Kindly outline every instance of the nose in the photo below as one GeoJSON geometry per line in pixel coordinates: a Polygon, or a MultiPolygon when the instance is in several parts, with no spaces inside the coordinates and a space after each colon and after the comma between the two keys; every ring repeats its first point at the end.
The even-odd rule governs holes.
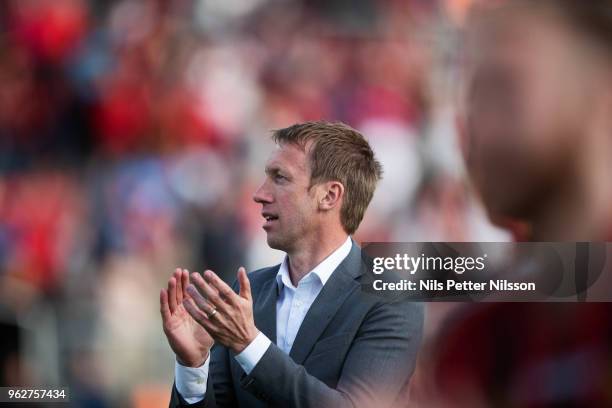
{"type": "Polygon", "coordinates": [[[267,182],[264,182],[254,193],[252,198],[256,203],[263,204],[271,203],[273,200],[273,198],[267,188],[267,182]]]}

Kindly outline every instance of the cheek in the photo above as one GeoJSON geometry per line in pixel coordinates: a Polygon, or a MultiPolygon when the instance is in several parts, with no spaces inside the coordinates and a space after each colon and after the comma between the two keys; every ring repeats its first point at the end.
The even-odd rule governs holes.
{"type": "Polygon", "coordinates": [[[525,136],[523,152],[527,159],[531,160],[535,168],[539,166],[544,169],[548,164],[556,161],[566,156],[572,149],[573,140],[579,131],[581,119],[577,113],[580,109],[576,104],[575,99],[568,95],[563,95],[563,92],[557,92],[551,87],[543,87],[534,89],[529,100],[526,104],[527,108],[523,121],[525,136]]]}
{"type": "Polygon", "coordinates": [[[301,217],[310,211],[311,201],[309,196],[292,190],[283,190],[278,192],[276,199],[279,206],[284,214],[284,218],[294,220],[301,217]]]}
{"type": "Polygon", "coordinates": [[[545,59],[546,53],[542,54],[530,71],[531,75],[527,77],[529,83],[526,90],[528,94],[524,101],[526,108],[526,126],[534,140],[533,146],[542,155],[560,148],[567,148],[567,144],[580,134],[592,109],[592,92],[588,91],[589,87],[584,85],[587,78],[579,78],[585,74],[580,68],[568,63],[570,57],[554,50],[550,52],[550,58],[545,59]]]}
{"type": "Polygon", "coordinates": [[[307,194],[302,193],[295,196],[294,199],[294,209],[293,220],[301,225],[307,225],[312,223],[316,214],[317,209],[314,198],[307,194]]]}
{"type": "Polygon", "coordinates": [[[559,120],[559,111],[562,103],[559,99],[560,95],[548,84],[542,81],[532,83],[530,88],[523,99],[523,103],[525,107],[524,120],[525,126],[529,133],[540,136],[539,139],[545,142],[550,132],[548,128],[554,123],[559,120]]]}
{"type": "Polygon", "coordinates": [[[468,108],[465,126],[465,151],[468,165],[484,165],[489,158],[494,163],[498,160],[497,156],[507,156],[509,145],[517,140],[523,132],[521,123],[524,120],[522,106],[517,95],[511,96],[501,92],[493,97],[486,97],[480,100],[472,101],[468,108]]]}
{"type": "Polygon", "coordinates": [[[548,155],[553,154],[559,141],[554,139],[560,136],[554,132],[560,121],[559,114],[565,110],[560,109],[559,95],[550,89],[550,84],[544,81],[530,83],[527,78],[516,82],[511,91],[499,95],[486,103],[474,104],[467,122],[467,163],[472,172],[494,175],[503,179],[521,173],[521,169],[530,168],[542,161],[546,162],[548,155]]]}
{"type": "Polygon", "coordinates": [[[502,162],[509,153],[508,144],[514,138],[508,122],[508,118],[506,114],[497,109],[491,107],[486,109],[481,109],[470,112],[466,124],[466,146],[465,151],[467,166],[472,177],[476,180],[480,180],[485,176],[497,171],[502,164],[502,162]]]}

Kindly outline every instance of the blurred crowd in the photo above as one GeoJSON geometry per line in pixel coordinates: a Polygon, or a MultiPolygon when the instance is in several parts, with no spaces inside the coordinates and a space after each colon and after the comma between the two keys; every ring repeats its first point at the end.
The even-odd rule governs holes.
{"type": "MultiPolygon", "coordinates": [[[[258,207],[250,197],[264,177],[263,165],[271,149],[270,130],[306,120],[341,120],[365,133],[385,168],[385,175],[356,237],[357,241],[503,241],[510,237],[489,225],[465,179],[453,109],[458,75],[457,34],[470,0],[334,0],[174,0],[8,0],[0,3],[0,370],[0,382],[9,385],[41,384],[70,385],[73,401],[82,406],[165,406],[173,374],[173,356],[165,341],[158,316],[158,292],[176,265],[199,271],[209,267],[231,282],[240,264],[251,270],[278,262],[283,254],[267,248],[258,207]]],[[[435,309],[428,316],[435,327],[435,309]]]]}

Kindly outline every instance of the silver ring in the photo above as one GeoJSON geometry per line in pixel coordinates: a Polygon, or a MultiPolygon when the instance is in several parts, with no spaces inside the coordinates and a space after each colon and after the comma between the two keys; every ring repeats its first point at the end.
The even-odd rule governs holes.
{"type": "Polygon", "coordinates": [[[210,319],[217,313],[217,309],[215,307],[211,313],[207,315],[207,318],[210,319]]]}

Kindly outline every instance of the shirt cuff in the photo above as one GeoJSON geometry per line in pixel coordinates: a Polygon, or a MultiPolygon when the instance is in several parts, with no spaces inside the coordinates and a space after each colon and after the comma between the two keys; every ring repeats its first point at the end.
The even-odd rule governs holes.
{"type": "Polygon", "coordinates": [[[260,331],[253,341],[240,353],[235,356],[236,360],[243,369],[247,375],[251,372],[265,353],[272,342],[260,331]]]}
{"type": "Polygon", "coordinates": [[[175,364],[175,385],[178,392],[188,404],[193,404],[204,399],[206,391],[207,380],[209,371],[210,357],[210,352],[209,355],[202,366],[194,368],[184,366],[177,362],[175,364]]]}

